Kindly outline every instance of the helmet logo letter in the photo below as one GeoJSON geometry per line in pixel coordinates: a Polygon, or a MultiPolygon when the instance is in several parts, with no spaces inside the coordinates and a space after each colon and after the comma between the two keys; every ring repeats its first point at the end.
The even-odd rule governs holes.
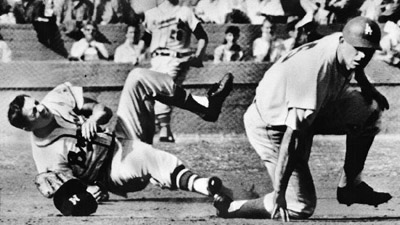
{"type": "Polygon", "coordinates": [[[365,35],[372,35],[373,30],[372,29],[368,23],[367,23],[364,31],[365,35]]]}
{"type": "Polygon", "coordinates": [[[79,203],[80,199],[75,195],[73,195],[70,199],[69,197],[69,201],[74,205],[76,205],[78,201],[79,203]]]}

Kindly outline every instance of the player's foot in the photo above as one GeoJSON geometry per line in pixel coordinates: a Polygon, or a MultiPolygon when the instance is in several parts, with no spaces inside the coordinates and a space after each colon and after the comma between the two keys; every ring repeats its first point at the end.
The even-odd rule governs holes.
{"type": "Polygon", "coordinates": [[[169,136],[160,136],[159,139],[160,142],[165,142],[174,143],[175,141],[174,137],[171,135],[169,136]]]}
{"type": "Polygon", "coordinates": [[[160,128],[160,132],[159,141],[161,142],[165,142],[174,143],[175,141],[175,140],[172,133],[171,128],[170,130],[169,126],[161,126],[160,128]]]}
{"type": "Polygon", "coordinates": [[[217,177],[210,177],[208,181],[208,185],[207,189],[209,193],[210,196],[214,196],[216,194],[220,193],[221,190],[223,185],[222,186],[222,181],[217,177]]]}
{"type": "Polygon", "coordinates": [[[348,187],[338,188],[337,191],[337,199],[340,204],[345,204],[349,206],[353,204],[361,204],[372,205],[376,207],[381,204],[389,201],[392,197],[389,193],[377,192],[375,191],[369,186],[364,182],[361,182],[360,184],[354,187],[348,187]]]}
{"type": "Polygon", "coordinates": [[[218,217],[227,218],[231,217],[228,211],[230,206],[233,201],[231,198],[223,194],[215,194],[213,204],[216,209],[216,213],[218,217]]]}
{"type": "Polygon", "coordinates": [[[209,102],[209,106],[205,114],[202,118],[207,121],[213,122],[217,121],[218,117],[221,112],[222,105],[226,98],[229,94],[231,91],[233,87],[233,76],[231,73],[227,73],[219,82],[212,85],[207,94],[209,102]]]}

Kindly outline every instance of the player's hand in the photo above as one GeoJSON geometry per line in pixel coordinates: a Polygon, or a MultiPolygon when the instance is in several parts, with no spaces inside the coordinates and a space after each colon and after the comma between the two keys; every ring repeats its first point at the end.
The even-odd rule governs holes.
{"type": "Polygon", "coordinates": [[[286,201],[285,197],[285,193],[280,193],[274,192],[274,197],[273,201],[274,205],[271,215],[271,219],[275,219],[278,215],[278,211],[280,215],[283,222],[288,222],[290,221],[289,217],[289,213],[288,213],[286,201]]]}
{"type": "Polygon", "coordinates": [[[362,89],[362,91],[361,93],[368,104],[372,104],[372,100],[376,100],[381,110],[385,110],[389,109],[389,103],[385,96],[375,89],[365,90],[367,89],[362,89]]]}
{"type": "Polygon", "coordinates": [[[107,191],[103,191],[98,185],[88,185],[87,189],[85,190],[88,192],[95,198],[97,202],[101,201],[105,201],[109,199],[109,195],[108,195],[107,191]]]}
{"type": "Polygon", "coordinates": [[[82,135],[86,140],[90,141],[95,137],[98,130],[97,126],[97,122],[94,120],[90,118],[89,118],[82,124],[81,129],[82,135]]]}
{"type": "Polygon", "coordinates": [[[375,91],[373,97],[377,102],[379,106],[381,109],[382,110],[388,110],[389,108],[389,103],[386,97],[379,92],[380,91],[375,91]]]}

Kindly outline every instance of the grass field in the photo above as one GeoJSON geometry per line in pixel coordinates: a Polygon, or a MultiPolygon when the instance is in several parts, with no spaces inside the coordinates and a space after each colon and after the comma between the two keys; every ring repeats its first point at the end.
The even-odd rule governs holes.
{"type": "MultiPolygon", "coordinates": [[[[280,224],[280,221],[251,220],[243,219],[222,219],[216,217],[211,199],[192,193],[180,191],[170,191],[151,186],[140,192],[129,194],[127,199],[112,195],[110,201],[100,205],[96,213],[88,217],[62,217],[54,207],[52,201],[42,197],[33,184],[33,179],[36,173],[28,142],[28,135],[3,137],[0,146],[0,224],[7,224],[108,224],[251,224],[280,224]]],[[[318,198],[317,210],[309,220],[296,221],[295,223],[308,224],[400,224],[400,181],[399,177],[400,169],[400,155],[397,147],[400,143],[400,136],[378,136],[372,148],[364,170],[364,179],[377,190],[390,192],[394,197],[391,201],[376,208],[368,206],[356,205],[349,207],[338,204],[335,197],[336,185],[344,157],[344,144],[345,140],[343,136],[316,136],[310,160],[310,165],[316,186],[318,198]]],[[[263,195],[271,190],[271,186],[265,170],[258,157],[248,143],[244,136],[183,136],[177,136],[177,144],[171,144],[155,143],[155,146],[177,155],[182,159],[195,171],[203,175],[218,175],[226,185],[233,188],[238,196],[244,197],[250,187],[254,184],[256,193],[263,195]]]]}

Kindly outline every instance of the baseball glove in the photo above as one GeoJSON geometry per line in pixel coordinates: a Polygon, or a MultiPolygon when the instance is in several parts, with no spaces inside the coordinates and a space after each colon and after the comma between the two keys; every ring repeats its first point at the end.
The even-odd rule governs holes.
{"type": "Polygon", "coordinates": [[[50,172],[45,172],[38,174],[35,178],[35,183],[38,189],[42,195],[48,198],[52,198],[54,194],[60,187],[62,185],[69,180],[74,178],[74,177],[64,172],[58,171],[48,171],[50,172]]]}

